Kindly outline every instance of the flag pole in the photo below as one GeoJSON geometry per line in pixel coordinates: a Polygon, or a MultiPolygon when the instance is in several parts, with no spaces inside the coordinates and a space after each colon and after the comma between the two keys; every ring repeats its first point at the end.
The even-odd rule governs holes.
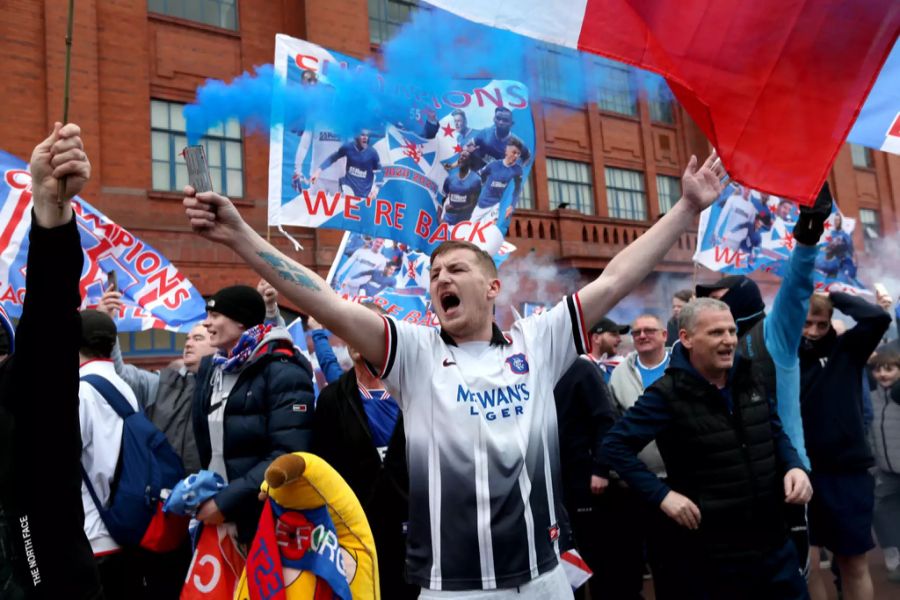
{"type": "MultiPolygon", "coordinates": [[[[69,105],[70,79],[71,52],[73,33],[74,7],[74,0],[69,0],[67,30],[65,42],[66,46],[63,110],[62,122],[64,126],[68,121],[69,105]]],[[[66,182],[65,176],[58,181],[58,201],[61,205],[65,196],[66,182]]]]}

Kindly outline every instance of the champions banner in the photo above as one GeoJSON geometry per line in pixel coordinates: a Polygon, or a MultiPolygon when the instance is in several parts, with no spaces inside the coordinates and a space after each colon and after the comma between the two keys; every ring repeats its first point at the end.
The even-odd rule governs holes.
{"type": "MultiPolygon", "coordinates": [[[[83,307],[96,306],[107,286],[110,272],[115,272],[124,305],[116,321],[119,332],[138,331],[153,328],[186,331],[205,315],[205,302],[193,285],[161,254],[112,221],[81,199],[75,198],[73,204],[85,256],[85,263],[80,284],[83,307]]],[[[0,150],[0,168],[4,176],[0,184],[0,304],[12,318],[21,317],[26,281],[25,275],[32,204],[31,177],[25,162],[0,150]]]]}
{"type": "MultiPolygon", "coordinates": [[[[422,325],[439,326],[438,319],[431,310],[429,289],[430,281],[430,254],[414,249],[404,243],[361,234],[347,232],[343,239],[327,278],[329,285],[345,299],[357,302],[372,302],[382,307],[387,314],[399,320],[422,325]]],[[[517,248],[511,244],[504,242],[494,259],[498,267],[517,248]]]]}
{"type": "MultiPolygon", "coordinates": [[[[283,118],[285,107],[274,107],[270,144],[269,225],[293,225],[339,229],[394,240],[428,254],[441,242],[450,239],[472,241],[494,255],[499,251],[511,214],[531,168],[534,145],[534,128],[526,86],[514,80],[467,79],[458,81],[440,97],[397,91],[409,98],[409,117],[403,123],[374,123],[372,127],[343,136],[320,124],[283,118]]],[[[335,70],[352,69],[363,64],[358,60],[288,36],[276,36],[275,72],[288,86],[335,85],[335,70]]],[[[360,110],[365,110],[365,98],[360,99],[360,110]]]]}
{"type": "MultiPolygon", "coordinates": [[[[716,202],[701,213],[697,245],[693,261],[710,269],[728,274],[750,274],[758,269],[781,276],[794,246],[793,231],[800,212],[793,201],[761,193],[736,184],[730,184],[716,202]]],[[[819,243],[819,253],[815,265],[816,289],[820,291],[848,291],[854,293],[869,293],[857,278],[857,261],[852,236],[856,220],[843,217],[835,203],[819,243]]]]}

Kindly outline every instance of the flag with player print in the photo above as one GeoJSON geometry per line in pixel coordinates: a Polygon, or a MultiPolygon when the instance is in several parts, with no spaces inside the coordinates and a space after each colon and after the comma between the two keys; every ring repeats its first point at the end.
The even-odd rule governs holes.
{"type": "MultiPolygon", "coordinates": [[[[341,133],[339,124],[318,121],[314,112],[295,110],[304,114],[292,119],[290,106],[274,105],[270,135],[269,224],[280,227],[290,225],[331,228],[390,239],[427,254],[446,239],[472,241],[494,255],[500,250],[510,217],[531,169],[535,135],[527,88],[521,82],[501,79],[468,79],[457,81],[440,95],[397,90],[397,100],[409,105],[408,117],[399,122],[379,122],[374,112],[370,127],[341,133]]],[[[363,65],[361,61],[300,39],[277,35],[274,69],[279,81],[298,92],[285,94],[286,98],[303,98],[303,89],[316,94],[341,85],[342,77],[363,65]]],[[[361,100],[357,110],[366,110],[366,103],[361,100]]]]}
{"type": "MultiPolygon", "coordinates": [[[[423,325],[438,326],[438,320],[432,311],[429,291],[430,279],[430,255],[415,249],[402,242],[347,232],[343,239],[326,280],[337,293],[347,300],[358,302],[371,302],[378,305],[389,315],[399,320],[423,325]]],[[[517,247],[505,241],[494,258],[495,264],[499,267],[517,247]]]]}
{"type": "MultiPolygon", "coordinates": [[[[779,275],[783,273],[794,245],[793,230],[799,215],[798,206],[789,200],[768,195],[737,184],[730,184],[718,199],[701,214],[697,245],[693,259],[697,263],[710,269],[728,274],[749,274],[758,270],[779,275]]],[[[852,235],[856,222],[842,214],[835,203],[819,243],[819,254],[816,259],[814,275],[817,289],[824,291],[848,291],[856,293],[868,293],[858,278],[858,265],[852,235]]]]}

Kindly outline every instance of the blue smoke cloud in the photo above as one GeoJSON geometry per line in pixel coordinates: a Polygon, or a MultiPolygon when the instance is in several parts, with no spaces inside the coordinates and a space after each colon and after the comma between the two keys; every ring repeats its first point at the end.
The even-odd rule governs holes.
{"type": "Polygon", "coordinates": [[[304,86],[278,78],[271,64],[260,66],[228,82],[209,80],[198,89],[196,101],[184,108],[189,141],[194,144],[207,130],[235,117],[248,131],[266,134],[272,125],[299,127],[308,120],[349,137],[364,128],[377,128],[385,122],[404,122],[413,106],[425,109],[439,107],[441,95],[454,87],[452,82],[467,78],[519,80],[527,84],[532,101],[554,101],[577,105],[597,101],[599,91],[608,80],[617,92],[634,102],[640,89],[671,99],[664,81],[658,76],[587,54],[546,44],[502,30],[486,27],[438,10],[420,10],[392,39],[383,45],[380,65],[370,58],[358,69],[332,69],[329,73],[330,85],[304,86]],[[611,66],[629,71],[630,85],[622,86],[621,71],[611,70],[611,66]],[[285,111],[275,111],[281,123],[273,123],[273,105],[285,106],[285,111]]]}

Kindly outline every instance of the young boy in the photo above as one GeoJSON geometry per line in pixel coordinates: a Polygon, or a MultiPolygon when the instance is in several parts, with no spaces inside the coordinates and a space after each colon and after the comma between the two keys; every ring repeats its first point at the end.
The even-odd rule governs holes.
{"type": "Polygon", "coordinates": [[[884,551],[889,580],[900,584],[900,498],[900,354],[889,351],[876,354],[870,362],[879,388],[872,393],[874,413],[873,430],[874,452],[877,469],[876,476],[874,519],[873,523],[877,538],[884,551]]]}

